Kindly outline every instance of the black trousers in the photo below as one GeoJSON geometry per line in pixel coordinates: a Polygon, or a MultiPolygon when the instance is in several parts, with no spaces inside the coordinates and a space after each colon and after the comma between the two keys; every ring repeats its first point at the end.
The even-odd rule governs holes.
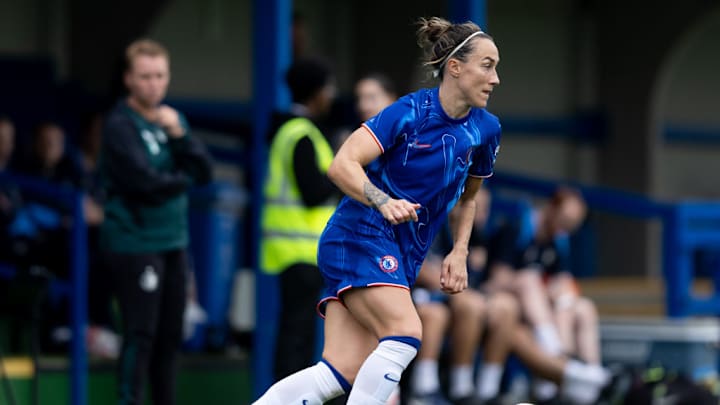
{"type": "Polygon", "coordinates": [[[176,401],[176,392],[177,359],[182,340],[183,316],[186,300],[186,280],[188,269],[187,255],[185,249],[164,252],[141,254],[130,254],[108,253],[107,258],[121,312],[123,343],[121,357],[118,363],[118,392],[120,404],[144,404],[145,391],[148,381],[151,386],[151,397],[154,405],[174,405],[176,401]]]}
{"type": "Polygon", "coordinates": [[[314,356],[316,344],[316,312],[315,308],[323,285],[323,279],[317,266],[308,264],[295,264],[283,271],[279,276],[281,301],[276,344],[274,370],[276,381],[311,365],[314,356]]]}

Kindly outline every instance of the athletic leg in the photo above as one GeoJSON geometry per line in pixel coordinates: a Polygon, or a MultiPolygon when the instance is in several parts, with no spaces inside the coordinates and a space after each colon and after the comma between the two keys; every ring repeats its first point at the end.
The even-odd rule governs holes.
{"type": "Polygon", "coordinates": [[[450,304],[453,317],[451,328],[451,360],[449,396],[453,400],[472,396],[475,388],[473,375],[475,358],[483,329],[486,319],[487,305],[485,297],[476,290],[468,289],[461,293],[454,295],[450,298],[450,304]]]}
{"type": "Polygon", "coordinates": [[[446,304],[441,302],[428,302],[417,305],[417,311],[422,323],[422,328],[423,342],[417,356],[413,370],[411,389],[413,394],[418,395],[425,395],[441,391],[440,387],[438,363],[447,328],[450,321],[450,311],[446,304]]]}
{"type": "MultiPolygon", "coordinates": [[[[520,301],[524,316],[532,326],[536,339],[545,352],[552,356],[556,356],[562,353],[562,343],[555,322],[554,316],[547,291],[543,282],[540,272],[534,269],[525,269],[518,272],[516,281],[517,295],[520,301]]],[[[549,381],[538,379],[533,382],[532,389],[534,396],[539,400],[549,400],[557,395],[557,386],[549,381]]]]}
{"type": "Polygon", "coordinates": [[[599,341],[598,320],[598,316],[596,307],[592,301],[585,297],[581,297],[576,301],[575,310],[575,331],[577,351],[578,357],[586,363],[599,365],[601,363],[599,341]]]}
{"type": "Polygon", "coordinates": [[[146,386],[161,303],[161,280],[164,269],[160,255],[154,254],[133,255],[127,254],[108,253],[108,264],[113,278],[121,315],[123,341],[121,353],[118,363],[118,395],[120,405],[140,404],[144,403],[146,386]]]}
{"type": "Polygon", "coordinates": [[[178,356],[183,338],[183,317],[187,296],[186,292],[188,268],[187,254],[185,250],[176,250],[162,254],[165,260],[164,275],[161,280],[163,284],[162,289],[161,305],[150,367],[151,391],[154,405],[174,405],[176,401],[176,385],[178,356]]]}
{"type": "Polygon", "coordinates": [[[401,288],[386,286],[376,286],[376,287],[353,289],[343,295],[344,301],[352,316],[381,342],[363,363],[357,375],[348,401],[348,405],[383,405],[397,385],[402,373],[418,352],[422,335],[421,324],[408,290],[401,288]]]}
{"type": "Polygon", "coordinates": [[[552,304],[555,320],[562,347],[562,352],[566,354],[573,355],[577,355],[576,314],[575,307],[578,297],[577,287],[573,277],[569,274],[563,272],[552,276],[549,281],[547,287],[548,295],[552,304]]]}
{"type": "Polygon", "coordinates": [[[536,336],[541,347],[550,354],[555,355],[560,354],[562,350],[560,341],[554,321],[554,318],[546,288],[543,283],[540,272],[532,269],[518,271],[516,278],[516,289],[518,298],[520,302],[523,315],[534,329],[536,336]]]}
{"type": "Polygon", "coordinates": [[[562,381],[565,361],[562,357],[549,355],[541,348],[528,327],[523,325],[519,325],[512,335],[512,350],[525,365],[535,374],[558,384],[562,381]]]}
{"type": "Polygon", "coordinates": [[[505,363],[512,348],[513,335],[518,328],[520,311],[518,301],[512,294],[500,292],[492,294],[488,300],[487,320],[488,330],[484,345],[483,363],[478,374],[476,386],[477,395],[484,400],[498,396],[505,363]]]}
{"type": "Polygon", "coordinates": [[[295,264],[284,271],[279,275],[280,287],[280,310],[275,355],[274,371],[275,379],[279,380],[311,364],[315,353],[316,337],[316,328],[312,327],[316,321],[316,313],[315,309],[323,282],[322,276],[317,266],[306,264],[295,264]]]}
{"type": "Polygon", "coordinates": [[[258,405],[275,405],[300,404],[305,400],[308,405],[318,405],[337,397],[350,390],[350,385],[362,364],[377,344],[377,338],[357,322],[343,305],[337,301],[330,301],[327,306],[324,330],[325,338],[323,354],[323,360],[315,365],[299,371],[277,382],[259,399],[253,404],[258,405]]]}
{"type": "Polygon", "coordinates": [[[512,343],[513,351],[533,373],[556,384],[561,385],[563,397],[576,404],[593,404],[600,392],[609,379],[609,374],[602,368],[596,365],[582,363],[574,360],[567,360],[558,356],[550,356],[539,347],[528,328],[520,326],[513,335],[512,343]]]}

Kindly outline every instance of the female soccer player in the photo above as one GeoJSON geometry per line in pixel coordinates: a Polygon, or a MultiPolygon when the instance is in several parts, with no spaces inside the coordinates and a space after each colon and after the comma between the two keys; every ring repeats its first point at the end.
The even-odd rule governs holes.
{"type": "Polygon", "coordinates": [[[475,211],[474,195],[481,186],[483,178],[492,174],[500,137],[500,125],[497,118],[485,110],[490,94],[499,83],[497,71],[499,53],[492,38],[471,22],[457,24],[436,17],[419,20],[418,44],[426,50],[426,64],[440,80],[439,86],[406,95],[358,128],[339,150],[328,172],[329,177],[346,194],[329,221],[319,243],[318,263],[327,287],[318,307],[325,318],[325,342],[322,361],[276,383],[255,404],[321,404],[350,390],[348,404],[383,405],[399,381],[401,374],[416,354],[421,342],[421,324],[409,292],[434,236],[449,214],[454,245],[453,250],[444,258],[440,280],[443,291],[454,294],[467,288],[467,249],[475,211]]]}

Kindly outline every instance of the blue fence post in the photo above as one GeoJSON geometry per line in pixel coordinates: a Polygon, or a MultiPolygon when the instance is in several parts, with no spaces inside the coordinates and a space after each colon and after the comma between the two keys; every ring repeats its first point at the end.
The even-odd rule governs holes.
{"type": "Polygon", "coordinates": [[[664,279],[665,277],[665,295],[666,313],[671,317],[682,317],[687,315],[687,299],[690,286],[691,278],[689,274],[690,269],[684,253],[685,249],[681,242],[682,222],[682,211],[679,205],[670,205],[663,214],[662,245],[663,256],[662,256],[664,279]]]}
{"type": "Polygon", "coordinates": [[[87,354],[85,344],[85,337],[87,322],[87,279],[88,275],[87,250],[87,229],[84,217],[84,193],[75,193],[72,202],[73,217],[71,263],[72,274],[71,301],[72,334],[71,395],[71,405],[87,405],[87,354]]]}
{"type": "Polygon", "coordinates": [[[276,279],[266,275],[259,270],[259,241],[261,236],[260,219],[262,215],[264,173],[267,162],[266,134],[269,128],[270,115],[275,110],[288,110],[290,101],[288,91],[284,83],[283,77],[290,63],[291,51],[290,44],[291,38],[290,29],[292,21],[292,0],[255,0],[253,4],[254,9],[253,30],[254,64],[253,96],[254,102],[252,187],[251,244],[250,248],[251,260],[256,276],[256,321],[254,338],[253,375],[253,395],[258,398],[273,382],[272,364],[277,302],[276,279]]]}

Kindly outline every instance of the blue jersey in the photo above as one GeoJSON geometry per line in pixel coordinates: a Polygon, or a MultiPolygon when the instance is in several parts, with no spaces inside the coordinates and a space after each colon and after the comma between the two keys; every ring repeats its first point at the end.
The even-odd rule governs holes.
{"type": "MultiPolygon", "coordinates": [[[[437,88],[421,90],[403,97],[364,124],[374,138],[382,154],[365,169],[372,183],[393,198],[406,200],[422,205],[418,212],[419,220],[394,226],[394,233],[401,252],[412,257],[418,270],[437,231],[460,196],[467,176],[486,177],[492,175],[500,138],[500,126],[498,118],[484,109],[472,108],[465,117],[458,119],[450,118],[441,107],[437,88]]],[[[365,226],[380,228],[386,226],[384,217],[368,213],[376,210],[345,196],[329,223],[354,227],[365,226]]]]}

